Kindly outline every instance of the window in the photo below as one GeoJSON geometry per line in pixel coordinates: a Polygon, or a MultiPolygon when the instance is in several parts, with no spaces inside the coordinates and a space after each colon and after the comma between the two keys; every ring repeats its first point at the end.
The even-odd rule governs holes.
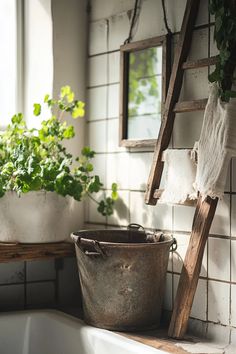
{"type": "Polygon", "coordinates": [[[0,129],[4,129],[9,122],[11,118],[16,112],[20,112],[24,113],[27,124],[31,126],[37,125],[39,122],[31,119],[33,110],[33,103],[38,102],[43,99],[46,93],[51,94],[53,85],[53,47],[52,42],[53,38],[51,4],[51,0],[0,0],[0,66],[0,129]]]}
{"type": "Polygon", "coordinates": [[[4,128],[8,123],[12,115],[21,108],[21,100],[19,97],[21,70],[20,65],[20,60],[18,53],[20,50],[19,46],[21,42],[21,25],[19,22],[20,18],[18,14],[21,10],[21,1],[13,0],[0,0],[0,32],[1,36],[0,45],[0,78],[1,76],[0,85],[0,128],[4,128]]]}

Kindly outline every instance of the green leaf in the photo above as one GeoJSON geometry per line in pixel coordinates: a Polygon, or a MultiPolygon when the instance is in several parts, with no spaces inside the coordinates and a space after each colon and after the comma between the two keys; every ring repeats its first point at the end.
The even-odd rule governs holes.
{"type": "Polygon", "coordinates": [[[35,116],[39,116],[41,113],[41,105],[37,103],[34,104],[34,109],[33,113],[35,116]]]}

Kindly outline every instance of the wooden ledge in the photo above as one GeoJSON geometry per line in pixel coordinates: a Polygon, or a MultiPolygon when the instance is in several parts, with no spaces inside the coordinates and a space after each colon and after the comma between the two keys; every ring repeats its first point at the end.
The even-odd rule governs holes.
{"type": "Polygon", "coordinates": [[[71,257],[75,256],[74,244],[69,242],[61,242],[57,243],[53,243],[31,244],[14,244],[0,243],[0,263],[35,260],[54,258],[71,257]]]}

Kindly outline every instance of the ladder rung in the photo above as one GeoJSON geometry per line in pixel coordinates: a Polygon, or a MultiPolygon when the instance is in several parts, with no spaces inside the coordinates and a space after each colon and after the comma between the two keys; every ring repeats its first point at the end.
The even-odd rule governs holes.
{"type": "Polygon", "coordinates": [[[211,65],[215,65],[217,61],[217,56],[213,56],[213,57],[201,59],[188,61],[184,62],[182,68],[186,70],[187,69],[191,69],[205,67],[211,65]]]}
{"type": "Polygon", "coordinates": [[[204,110],[207,102],[207,99],[201,99],[197,100],[189,101],[184,101],[176,103],[174,108],[174,112],[177,113],[189,112],[196,111],[204,110]]]}
{"type": "MultiPolygon", "coordinates": [[[[196,206],[197,200],[195,200],[187,199],[186,201],[182,203],[178,203],[178,205],[191,206],[196,206]]],[[[161,196],[164,190],[162,189],[156,189],[154,192],[153,198],[154,197],[156,199],[160,199],[161,196]]]]}

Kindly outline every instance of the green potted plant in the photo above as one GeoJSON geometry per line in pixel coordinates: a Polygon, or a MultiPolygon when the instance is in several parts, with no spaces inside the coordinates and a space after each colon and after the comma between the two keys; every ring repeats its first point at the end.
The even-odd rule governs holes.
{"type": "MultiPolygon", "coordinates": [[[[93,173],[93,166],[91,161],[95,154],[89,147],[84,147],[79,157],[74,158],[63,145],[63,141],[73,138],[75,134],[73,126],[62,120],[64,113],[69,112],[73,118],[84,117],[84,102],[74,99],[74,94],[69,86],[63,86],[59,98],[54,100],[47,94],[43,100],[53,113],[48,119],[42,121],[39,128],[28,129],[22,113],[13,116],[6,130],[0,134],[0,221],[1,225],[0,234],[0,242],[18,242],[31,243],[64,241],[78,226],[78,202],[87,197],[92,198],[98,205],[98,211],[103,215],[112,215],[114,202],[117,198],[117,185],[113,183],[111,196],[105,197],[98,202],[92,195],[101,191],[102,185],[99,176],[93,173]]],[[[35,103],[33,112],[36,117],[41,116],[41,104],[35,103]]]]}

